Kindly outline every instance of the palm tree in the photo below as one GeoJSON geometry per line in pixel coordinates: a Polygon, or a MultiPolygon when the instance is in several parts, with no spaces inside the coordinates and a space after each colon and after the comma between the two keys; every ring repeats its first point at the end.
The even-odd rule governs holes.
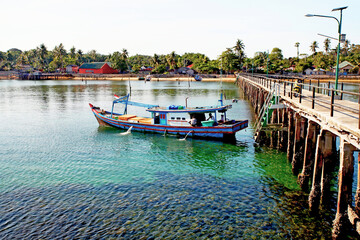
{"type": "Polygon", "coordinates": [[[128,63],[128,59],[129,55],[128,51],[124,48],[122,49],[121,58],[124,62],[125,61],[127,67],[130,72],[130,67],[128,63]]]}
{"type": "Polygon", "coordinates": [[[297,58],[299,58],[299,48],[300,44],[301,43],[297,42],[296,41],[295,46],[297,49],[297,58]]]}
{"type": "Polygon", "coordinates": [[[245,48],[244,42],[243,44],[242,40],[238,39],[235,46],[233,48],[235,51],[239,59],[239,63],[241,66],[241,62],[242,63],[245,56],[244,50],[245,48]]]}
{"type": "Polygon", "coordinates": [[[23,65],[28,64],[28,58],[26,53],[24,52],[23,51],[17,59],[16,62],[17,67],[21,67],[23,65]]]}
{"type": "Polygon", "coordinates": [[[154,54],[153,58],[152,56],[152,61],[155,67],[159,67],[158,66],[160,62],[159,56],[156,54],[154,54]]]}
{"type": "Polygon", "coordinates": [[[42,44],[36,49],[37,51],[37,53],[39,57],[39,61],[41,66],[43,67],[41,68],[45,68],[45,67],[47,64],[47,59],[48,51],[45,45],[43,44],[42,44]]]}
{"type": "Polygon", "coordinates": [[[77,64],[80,65],[83,61],[83,51],[80,49],[79,49],[76,54],[77,64]]]}
{"type": "Polygon", "coordinates": [[[310,46],[311,51],[315,54],[316,53],[316,49],[319,48],[318,45],[317,41],[314,41],[310,46]]]}
{"type": "Polygon", "coordinates": [[[350,46],[350,41],[349,40],[345,40],[344,44],[343,45],[343,51],[345,56],[349,55],[348,54],[348,53],[350,46]]]}
{"type": "Polygon", "coordinates": [[[175,51],[172,51],[171,53],[166,56],[166,59],[170,67],[175,70],[176,60],[176,56],[175,51]]]}
{"type": "Polygon", "coordinates": [[[70,50],[70,57],[74,59],[76,58],[76,48],[73,46],[70,50]]]}
{"type": "Polygon", "coordinates": [[[326,53],[328,53],[330,50],[330,46],[331,40],[328,38],[327,37],[324,41],[324,48],[326,53]]]}
{"type": "Polygon", "coordinates": [[[58,61],[60,64],[61,68],[63,68],[64,61],[64,57],[66,54],[66,50],[65,50],[63,45],[61,42],[60,45],[55,47],[53,51],[54,52],[54,56],[58,61]]]}
{"type": "Polygon", "coordinates": [[[97,61],[97,55],[98,55],[96,51],[97,50],[92,50],[88,53],[92,61],[95,62],[97,61]]]}
{"type": "Polygon", "coordinates": [[[126,61],[127,61],[127,60],[129,56],[128,51],[126,49],[122,49],[122,51],[121,55],[123,60],[126,61]]]}

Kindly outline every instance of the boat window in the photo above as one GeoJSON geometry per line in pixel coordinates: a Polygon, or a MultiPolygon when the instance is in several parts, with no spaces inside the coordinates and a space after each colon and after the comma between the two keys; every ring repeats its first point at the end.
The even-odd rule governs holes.
{"type": "Polygon", "coordinates": [[[174,118],[176,117],[171,117],[172,120],[176,119],[174,118]]]}
{"type": "Polygon", "coordinates": [[[187,120],[184,118],[182,118],[182,120],[187,120]]]}
{"type": "Polygon", "coordinates": [[[175,119],[179,120],[182,118],[178,117],[175,119]]]}

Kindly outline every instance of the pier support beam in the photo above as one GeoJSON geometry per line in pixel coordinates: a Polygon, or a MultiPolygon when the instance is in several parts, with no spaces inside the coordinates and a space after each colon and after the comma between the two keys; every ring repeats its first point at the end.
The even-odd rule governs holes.
{"type": "Polygon", "coordinates": [[[336,137],[331,133],[326,131],[325,136],[325,144],[326,154],[324,158],[322,169],[321,184],[321,204],[326,206],[329,202],[330,198],[330,184],[332,177],[332,172],[334,171],[335,167],[335,163],[337,162],[336,155],[336,146],[335,148],[336,141],[336,137]]]}
{"type": "Polygon", "coordinates": [[[295,121],[295,127],[294,146],[292,162],[292,171],[294,175],[298,175],[300,167],[302,166],[302,162],[304,157],[304,143],[303,143],[305,136],[305,129],[306,119],[302,118],[299,114],[296,114],[295,121]]]}
{"type": "Polygon", "coordinates": [[[298,182],[300,186],[303,191],[307,192],[309,188],[309,181],[312,175],[315,156],[316,149],[317,131],[317,126],[315,122],[309,121],[307,130],[307,134],[305,142],[304,156],[304,160],[302,172],[298,175],[298,182]]]}
{"type": "Polygon", "coordinates": [[[349,204],[351,207],[352,197],[352,184],[354,168],[354,159],[353,155],[354,147],[350,144],[345,142],[343,138],[340,141],[340,166],[338,180],[338,191],[337,210],[335,219],[333,223],[333,227],[332,234],[333,239],[342,239],[346,236],[345,232],[349,222],[347,209],[349,204]]]}
{"type": "Polygon", "coordinates": [[[357,184],[357,188],[355,196],[355,211],[358,216],[360,215],[360,152],[358,152],[358,167],[357,184]]]}
{"type": "Polygon", "coordinates": [[[329,160],[333,155],[333,135],[329,132],[323,132],[321,131],[317,138],[317,144],[315,158],[313,177],[312,188],[309,197],[309,207],[311,212],[314,212],[318,210],[320,203],[321,197],[324,196],[324,192],[323,192],[325,188],[323,184],[324,182],[323,180],[324,162],[329,162],[329,160]]]}
{"type": "Polygon", "coordinates": [[[291,161],[293,157],[293,145],[294,141],[293,137],[294,133],[293,114],[293,113],[290,109],[288,112],[288,136],[287,153],[287,157],[288,161],[291,161]]]}
{"type": "MultiPolygon", "coordinates": [[[[270,136],[270,146],[268,147],[272,148],[275,148],[277,144],[277,131],[271,131],[270,136]]],[[[271,120],[270,122],[271,124],[275,124],[277,121],[277,109],[274,109],[271,116],[271,120]]]]}

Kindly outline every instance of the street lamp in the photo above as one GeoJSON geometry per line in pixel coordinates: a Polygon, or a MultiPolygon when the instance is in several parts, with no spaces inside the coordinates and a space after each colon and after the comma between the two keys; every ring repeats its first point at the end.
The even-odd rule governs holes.
{"type": "Polygon", "coordinates": [[[338,35],[339,33],[338,39],[337,54],[336,69],[335,86],[335,90],[337,90],[338,86],[339,67],[340,48],[340,44],[342,39],[341,31],[342,19],[342,11],[348,7],[346,6],[347,7],[336,8],[331,11],[340,11],[340,19],[339,21],[336,17],[323,15],[310,14],[304,15],[307,17],[316,17],[331,18],[335,19],[338,23],[338,35]]]}

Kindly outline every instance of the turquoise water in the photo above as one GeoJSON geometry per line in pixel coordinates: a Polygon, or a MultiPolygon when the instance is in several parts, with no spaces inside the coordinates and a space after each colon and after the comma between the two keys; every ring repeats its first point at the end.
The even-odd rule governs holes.
{"type": "MultiPolygon", "coordinates": [[[[320,217],[311,217],[307,209],[307,195],[300,191],[285,154],[271,149],[257,147],[254,142],[252,128],[237,132],[235,144],[192,139],[181,141],[176,137],[134,132],[128,135],[120,135],[122,130],[100,127],[91,112],[88,103],[107,109],[111,108],[114,93],[124,95],[130,91],[129,82],[92,81],[28,81],[2,80],[0,84],[0,157],[0,239],[11,239],[117,238],[124,239],[213,239],[236,238],[274,239],[295,238],[310,239],[330,236],[331,223],[334,216],[332,211],[321,213],[320,217]]],[[[204,105],[216,105],[221,86],[228,99],[240,99],[227,114],[229,118],[253,120],[251,107],[242,97],[241,91],[231,83],[190,82],[153,82],[133,81],[131,85],[131,100],[162,105],[184,105],[187,96],[189,106],[204,105]]],[[[146,112],[140,108],[131,108],[128,112],[146,116],[146,112]]]]}

